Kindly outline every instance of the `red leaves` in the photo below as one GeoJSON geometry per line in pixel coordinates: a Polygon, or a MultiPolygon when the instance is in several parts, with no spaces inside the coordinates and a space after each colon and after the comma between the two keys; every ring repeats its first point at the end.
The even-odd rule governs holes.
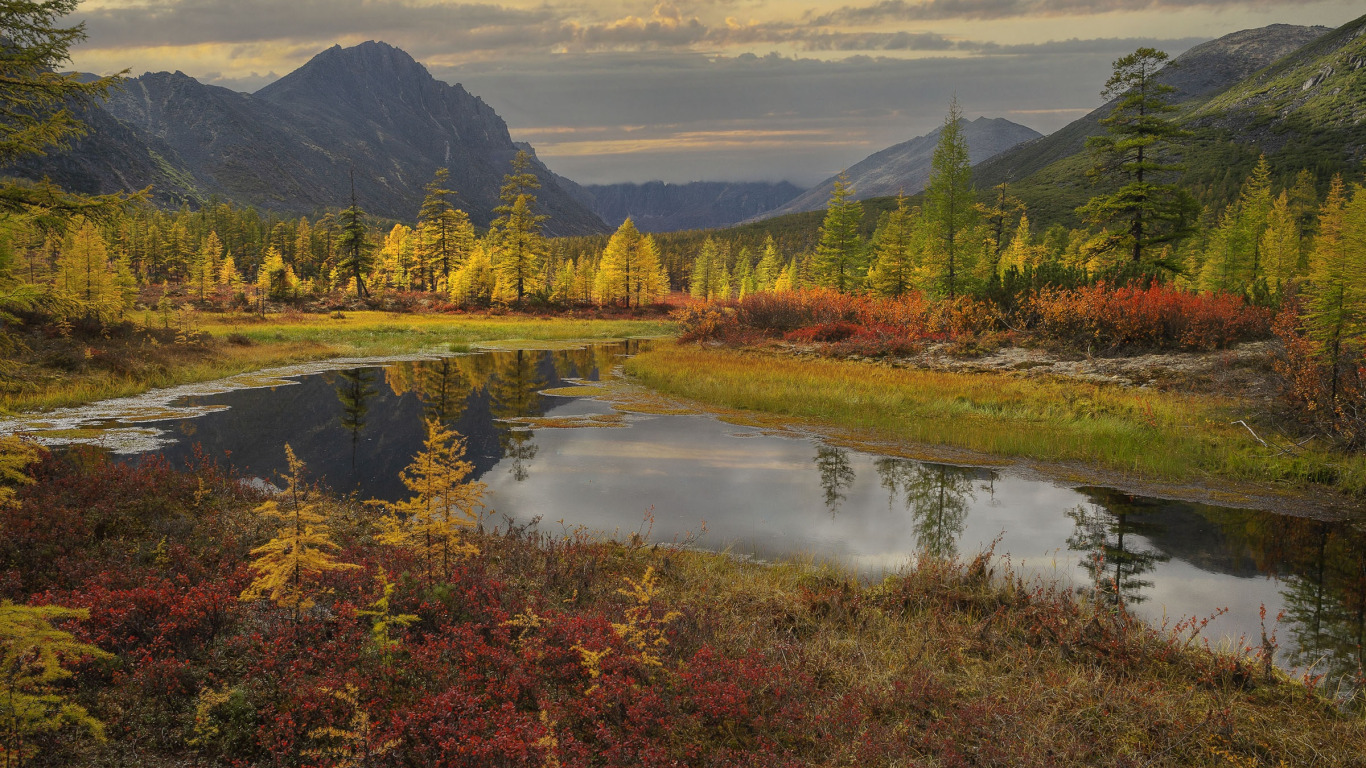
{"type": "Polygon", "coordinates": [[[1022,311],[1041,335],[1056,341],[1092,347],[1098,351],[1121,349],[1179,349],[1205,351],[1226,347],[1239,342],[1266,337],[1270,331],[1271,315],[1266,309],[1248,306],[1241,297],[1226,294],[1204,295],[1182,291],[1155,283],[1147,287],[1109,285],[1102,283],[1075,289],[1045,289],[1024,303],[1022,311]]]}
{"type": "Polygon", "coordinates": [[[696,304],[675,314],[687,341],[711,339],[734,342],[753,336],[780,336],[792,342],[832,344],[831,351],[841,354],[906,354],[922,342],[979,340],[1014,328],[1025,335],[1102,351],[1125,349],[1159,349],[1211,350],[1270,335],[1271,315],[1266,309],[1248,306],[1239,296],[1194,294],[1159,284],[1118,286],[1101,283],[1077,289],[1047,289],[1024,297],[1018,310],[1005,314],[992,302],[966,297],[933,303],[917,292],[889,299],[819,290],[752,294],[730,305],[696,304]]]}

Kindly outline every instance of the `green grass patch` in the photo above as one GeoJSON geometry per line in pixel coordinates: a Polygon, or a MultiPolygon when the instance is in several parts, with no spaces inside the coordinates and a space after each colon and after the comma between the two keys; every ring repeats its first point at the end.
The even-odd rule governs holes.
{"type": "Polygon", "coordinates": [[[671,322],[655,320],[609,320],[481,315],[403,315],[380,312],[352,312],[341,318],[314,316],[272,317],[264,321],[248,315],[204,315],[200,328],[216,336],[238,334],[255,343],[264,345],[283,342],[311,342],[339,348],[338,354],[381,355],[412,353],[441,348],[464,352],[473,346],[512,339],[539,342],[596,340],[617,340],[628,337],[673,335],[675,327],[671,322]]]}
{"type": "Polygon", "coordinates": [[[626,371],[638,381],[665,394],[723,407],[778,415],[854,431],[871,438],[926,445],[936,445],[998,456],[1052,462],[1080,462],[1145,479],[1172,481],[1223,479],[1294,487],[1327,486],[1356,496],[1366,492],[1366,457],[1336,454],[1309,446],[1296,455],[1281,455],[1260,445],[1244,429],[1229,422],[1250,417],[1241,401],[1116,387],[1058,379],[1031,379],[1002,374],[956,373],[903,369],[864,363],[788,357],[766,353],[662,344],[625,362],[626,371]]]}

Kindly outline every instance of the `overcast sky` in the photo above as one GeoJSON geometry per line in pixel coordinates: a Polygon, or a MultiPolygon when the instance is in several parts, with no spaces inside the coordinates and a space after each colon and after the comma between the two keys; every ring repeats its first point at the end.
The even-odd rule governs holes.
{"type": "Polygon", "coordinates": [[[92,72],[180,70],[205,82],[249,92],[287,73],[330,45],[382,40],[408,51],[441,80],[461,84],[499,111],[517,140],[530,141],[551,168],[580,182],[788,179],[802,185],[814,184],[874,152],[936,128],[955,93],[967,116],[1003,117],[1048,133],[1095,108],[1112,60],[1146,44],[1177,54],[1198,43],[1238,30],[1278,23],[1340,26],[1362,13],[1360,0],[716,0],[496,0],[474,3],[439,0],[85,0],[75,16],[87,24],[88,40],[72,51],[75,67],[92,72]]]}

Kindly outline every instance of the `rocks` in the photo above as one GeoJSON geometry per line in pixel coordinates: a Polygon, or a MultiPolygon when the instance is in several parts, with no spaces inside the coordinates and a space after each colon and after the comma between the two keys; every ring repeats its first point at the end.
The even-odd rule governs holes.
{"type": "Polygon", "coordinates": [[[1261,341],[1242,344],[1232,349],[1197,353],[1156,353],[1131,356],[1091,357],[1032,348],[1007,347],[979,357],[965,358],[950,355],[947,345],[936,345],[917,355],[888,361],[897,366],[950,371],[1005,374],[1029,377],[1054,376],[1096,383],[1215,395],[1233,395],[1268,400],[1276,396],[1278,389],[1271,363],[1276,349],[1276,342],[1261,341]]]}

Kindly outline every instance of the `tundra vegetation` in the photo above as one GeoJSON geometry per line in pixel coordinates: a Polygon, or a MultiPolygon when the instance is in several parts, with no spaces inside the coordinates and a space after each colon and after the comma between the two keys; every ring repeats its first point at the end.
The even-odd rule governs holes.
{"type": "MultiPolygon", "coordinates": [[[[685,549],[479,525],[483,488],[468,481],[461,439],[437,421],[402,480],[412,497],[386,506],[328,496],[289,450],[282,494],[266,495],[215,464],[118,463],[79,449],[55,456],[14,437],[0,440],[0,747],[5,765],[448,766],[669,765],[1359,765],[1366,734],[1358,693],[1324,696],[1316,676],[1294,681],[1274,667],[1275,636],[1211,648],[1198,620],[1148,627],[1089,587],[1076,592],[998,570],[988,552],[964,563],[927,555],[875,584],[814,563],[763,566],[685,549]]],[[[1116,113],[1095,167],[1124,183],[1093,205],[1087,228],[1033,233],[1027,213],[1002,187],[983,200],[971,187],[954,106],[923,202],[899,201],[864,241],[864,208],[839,184],[818,243],[809,253],[768,237],[753,251],[721,233],[672,242],[639,233],[629,220],[608,240],[546,240],[525,155],[510,164],[494,225],[476,232],[437,170],[413,226],[368,218],[353,192],[347,209],[293,221],[226,204],[158,211],[136,196],[85,199],[42,184],[0,183],[0,368],[5,408],[66,404],[292,360],[349,353],[413,351],[513,336],[575,338],[668,331],[656,306],[671,293],[691,294],[678,319],[689,339],[749,343],[770,338],[874,357],[944,341],[968,351],[1007,342],[1131,349],[1215,349],[1276,333],[1292,413],[1330,447],[1360,448],[1366,194],[1335,179],[1275,179],[1259,168],[1233,206],[1203,223],[1186,221],[1187,206],[1147,208],[1174,164],[1146,153],[1176,134],[1116,113]]],[[[1038,452],[982,425],[991,419],[1037,431],[1053,456],[1163,471],[1161,463],[1193,456],[1200,470],[1266,480],[1288,473],[1171,433],[1208,407],[1094,388],[948,377],[890,380],[892,412],[926,423],[963,421],[965,446],[1004,452],[1038,452]],[[1141,444],[1164,454],[1142,466],[1141,444]]],[[[70,106],[114,84],[57,74],[83,30],[60,25],[77,1],[0,2],[8,44],[0,52],[0,162],[47,150],[81,134],[70,106]]],[[[838,362],[766,359],[752,374],[802,416],[845,407],[826,390],[872,399],[877,378],[838,362]]],[[[736,383],[717,379],[756,359],[735,351],[669,348],[634,365],[642,379],[704,399],[723,400],[736,383]]],[[[1116,65],[1116,89],[1146,75],[1157,53],[1141,51],[1116,65]]],[[[1335,484],[1360,491],[1359,465],[1339,461],[1335,484]]],[[[747,395],[742,407],[777,408],[747,395]]]]}

